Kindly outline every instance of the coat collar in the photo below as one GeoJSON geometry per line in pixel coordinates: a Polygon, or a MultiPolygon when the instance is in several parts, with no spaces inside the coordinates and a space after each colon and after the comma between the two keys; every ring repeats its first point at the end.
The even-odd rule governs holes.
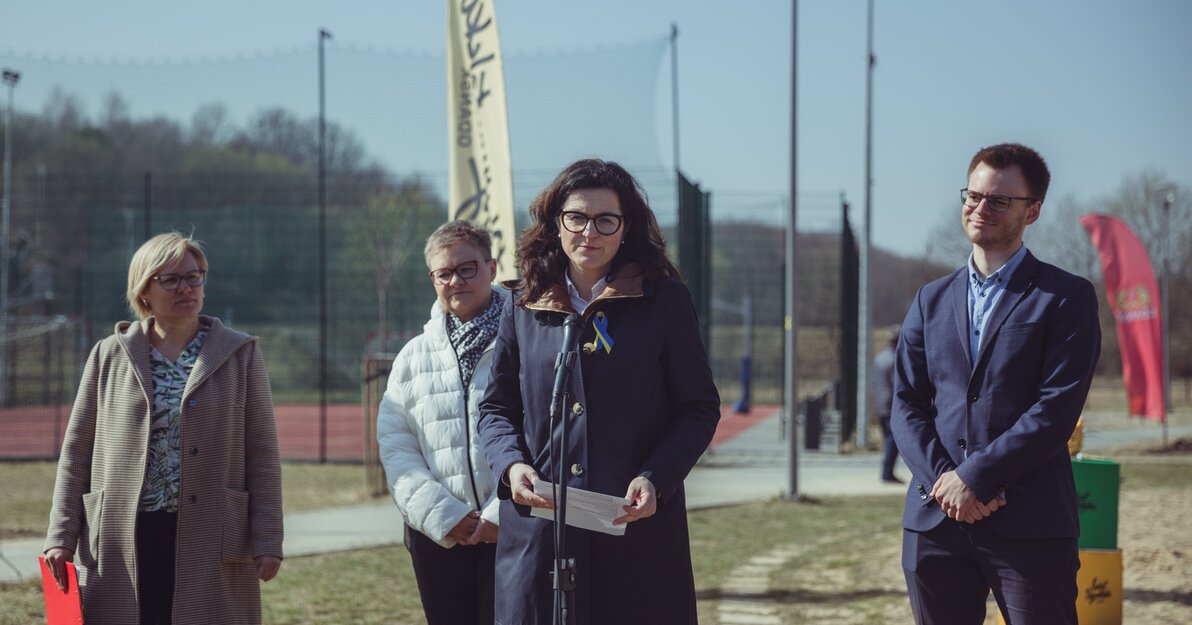
{"type": "MultiPolygon", "coordinates": [[[[188,395],[212,374],[234,353],[247,342],[255,341],[256,338],[223,325],[218,318],[199,315],[200,324],[208,326],[208,332],[187,382],[184,397],[188,395]]],[[[136,322],[122,321],[115,325],[115,335],[130,361],[148,401],[152,402],[152,369],[149,356],[150,344],[149,338],[150,318],[136,322]]]]}
{"type": "Polygon", "coordinates": [[[971,372],[973,361],[973,356],[968,335],[969,331],[968,308],[968,290],[969,270],[968,263],[954,274],[949,288],[955,325],[966,361],[971,372]]]}
{"type": "MultiPolygon", "coordinates": [[[[588,309],[592,310],[592,303],[613,299],[640,297],[644,296],[644,277],[638,265],[632,262],[619,269],[617,273],[608,283],[603,292],[589,303],[588,309]]],[[[565,284],[561,282],[556,282],[547,289],[538,300],[527,305],[526,309],[569,314],[574,312],[565,284]]]]}

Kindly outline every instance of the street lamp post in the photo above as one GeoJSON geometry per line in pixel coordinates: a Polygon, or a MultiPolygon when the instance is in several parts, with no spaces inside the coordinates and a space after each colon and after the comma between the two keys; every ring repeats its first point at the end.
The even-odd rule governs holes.
{"type": "Polygon", "coordinates": [[[326,462],[327,420],[327,383],[327,347],[328,299],[326,261],[326,191],[325,152],[325,118],[324,41],[331,38],[331,32],[320,28],[318,40],[319,74],[318,170],[318,238],[319,260],[318,266],[319,278],[319,417],[320,430],[319,451],[319,462],[326,462]]]}
{"type": "Polygon", "coordinates": [[[1163,432],[1163,445],[1167,445],[1167,421],[1171,410],[1170,387],[1170,348],[1171,342],[1169,334],[1169,307],[1170,257],[1171,249],[1169,243],[1171,226],[1170,219],[1170,212],[1175,199],[1174,192],[1169,190],[1165,195],[1162,206],[1165,227],[1162,234],[1163,244],[1161,294],[1161,312],[1163,347],[1163,395],[1164,409],[1163,432]]]}
{"type": "Polygon", "coordinates": [[[785,317],[784,348],[784,409],[790,428],[788,455],[788,489],[786,495],[791,500],[800,500],[798,474],[798,425],[797,338],[798,319],[795,294],[796,286],[797,204],[797,98],[798,0],[793,0],[791,4],[791,84],[790,119],[789,215],[785,239],[785,290],[784,305],[785,317]]]}
{"type": "Polygon", "coordinates": [[[10,269],[9,262],[10,210],[12,170],[12,115],[15,88],[20,78],[20,72],[5,68],[2,73],[3,82],[8,86],[8,102],[5,115],[5,142],[3,164],[3,188],[0,224],[0,407],[8,404],[7,383],[8,373],[7,356],[9,297],[8,299],[10,269]]]}
{"type": "Polygon", "coordinates": [[[865,200],[862,239],[859,244],[858,271],[858,344],[856,368],[857,377],[856,392],[856,446],[862,450],[868,443],[869,405],[869,374],[872,346],[872,309],[870,303],[871,290],[870,281],[870,262],[872,222],[872,210],[873,78],[876,59],[873,49],[873,33],[874,27],[873,0],[869,0],[867,15],[866,131],[865,140],[865,200]]]}

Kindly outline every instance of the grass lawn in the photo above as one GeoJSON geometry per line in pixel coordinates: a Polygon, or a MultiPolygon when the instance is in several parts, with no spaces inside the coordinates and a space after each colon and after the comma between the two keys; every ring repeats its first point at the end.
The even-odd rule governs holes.
{"type": "MultiPolygon", "coordinates": [[[[848,497],[799,502],[773,501],[693,512],[689,515],[700,619],[704,624],[721,622],[721,615],[766,612],[784,623],[818,622],[851,625],[880,625],[911,622],[899,561],[901,497],[848,497]]],[[[1185,440],[1182,453],[1150,454],[1140,448],[1105,454],[1121,463],[1122,479],[1119,538],[1125,561],[1125,609],[1127,621],[1135,625],[1192,622],[1192,578],[1185,559],[1192,546],[1192,441],[1185,440]]],[[[402,546],[288,559],[277,579],[263,586],[264,622],[270,624],[422,623],[419,600],[407,553],[402,546]]],[[[7,532],[42,532],[53,474],[49,463],[12,463],[0,466],[0,517],[7,532]]],[[[286,464],[286,510],[352,503],[363,499],[363,469],[357,465],[286,464]]],[[[0,584],[0,625],[23,625],[44,622],[39,587],[33,583],[0,584]]],[[[986,624],[996,621],[991,612],[986,624]]]]}
{"type": "MultiPolygon", "coordinates": [[[[404,548],[391,548],[382,556],[369,552],[336,555],[332,558],[344,562],[344,572],[326,576],[324,556],[286,560],[283,575],[264,587],[266,610],[278,609],[278,617],[268,622],[287,623],[308,622],[285,608],[294,600],[307,614],[316,613],[315,605],[334,606],[341,602],[331,599],[350,595],[348,588],[334,585],[355,578],[358,584],[363,577],[354,575],[357,570],[377,579],[394,577],[394,558],[407,558],[404,548]],[[335,588],[335,594],[322,593],[325,588],[335,588]],[[356,558],[365,562],[357,567],[356,558]],[[367,562],[369,557],[377,558],[375,562],[367,562]]],[[[0,540],[44,537],[50,507],[56,467],[56,462],[0,462],[0,540]]],[[[284,510],[290,512],[360,503],[369,499],[364,487],[364,469],[362,465],[342,464],[283,463],[284,510]]],[[[0,584],[0,625],[30,625],[45,622],[44,605],[38,583],[0,584]]],[[[416,591],[412,598],[412,610],[421,610],[416,591]]],[[[399,573],[409,573],[409,562],[402,562],[399,573]]],[[[354,618],[342,621],[315,621],[320,622],[358,622],[354,618]]],[[[414,580],[410,572],[410,589],[414,580]]]]}
{"type": "MultiPolygon", "coordinates": [[[[0,539],[44,537],[50,509],[57,463],[47,461],[13,461],[0,463],[0,539]]],[[[369,501],[370,497],[365,489],[364,466],[357,464],[322,464],[285,462],[283,466],[284,511],[290,512],[348,505],[369,501]]]]}
{"type": "Polygon", "coordinates": [[[881,624],[901,621],[884,612],[906,606],[904,588],[883,576],[883,580],[873,579],[873,567],[897,574],[895,582],[902,580],[897,558],[890,559],[888,546],[900,543],[901,497],[849,497],[800,502],[773,501],[691,513],[692,551],[697,585],[700,622],[716,624],[727,603],[771,610],[786,623],[846,621],[819,618],[825,606],[849,605],[851,609],[878,615],[875,619],[855,622],[881,624]],[[776,557],[781,563],[771,567],[764,588],[741,586],[741,576],[753,577],[762,572],[753,563],[776,557]]]}
{"type": "MultiPolygon", "coordinates": [[[[800,568],[841,567],[835,555],[857,553],[856,544],[877,533],[897,537],[899,498],[881,498],[841,498],[812,503],[771,502],[692,512],[690,516],[692,547],[701,623],[717,623],[717,607],[726,594],[722,587],[729,572],[744,561],[783,545],[814,543],[818,547],[791,564],[800,568]]],[[[419,598],[407,551],[401,546],[287,559],[278,578],[262,586],[265,624],[277,625],[423,623],[419,598]]],[[[39,587],[33,583],[0,585],[0,604],[5,605],[0,625],[25,625],[44,621],[39,587]]],[[[848,588],[829,593],[776,591],[786,602],[846,600],[855,597],[895,604],[906,601],[894,590],[871,598],[867,579],[859,578],[849,581],[848,588]]]]}

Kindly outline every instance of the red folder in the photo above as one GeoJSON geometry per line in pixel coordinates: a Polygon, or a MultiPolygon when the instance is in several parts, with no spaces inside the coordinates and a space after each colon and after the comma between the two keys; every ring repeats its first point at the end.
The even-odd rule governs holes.
{"type": "Polygon", "coordinates": [[[39,560],[46,607],[47,625],[83,625],[83,619],[77,572],[73,563],[67,562],[65,566],[68,580],[67,590],[64,592],[58,588],[57,584],[44,558],[39,556],[39,560]]]}

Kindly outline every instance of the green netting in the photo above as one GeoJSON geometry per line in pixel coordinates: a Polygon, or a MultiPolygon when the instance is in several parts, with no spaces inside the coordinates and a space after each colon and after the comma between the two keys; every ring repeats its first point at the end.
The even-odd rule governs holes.
{"type": "MultiPolygon", "coordinates": [[[[123,298],[128,259],[146,237],[169,229],[192,232],[207,244],[212,265],[205,312],[262,337],[277,404],[308,405],[319,398],[318,51],[313,47],[246,56],[166,62],[113,62],[0,53],[0,65],[21,70],[13,128],[13,312],[6,397],[23,421],[4,418],[2,438],[39,437],[36,456],[56,454],[64,403],[71,402],[80,365],[89,346],[129,314],[123,298]]],[[[334,405],[360,401],[362,355],[395,350],[421,329],[434,296],[420,253],[425,236],[445,218],[446,140],[445,60],[442,55],[355,49],[334,44],[326,48],[327,173],[328,397],[334,405]],[[393,273],[378,285],[377,261],[393,262],[393,273]],[[379,252],[368,245],[377,232],[389,243],[379,252]]],[[[506,66],[515,202],[521,226],[530,200],[563,166],[579,157],[596,156],[619,161],[640,179],[676,254],[676,179],[666,159],[670,106],[666,38],[611,48],[536,54],[508,53],[506,66]]],[[[754,298],[754,381],[760,402],[781,402],[782,242],[789,204],[774,193],[711,191],[711,297],[732,302],[754,298]]],[[[800,369],[818,380],[837,376],[836,338],[839,212],[835,194],[808,199],[801,210],[801,230],[812,230],[800,251],[802,320],[819,326],[800,342],[800,369]]],[[[709,353],[727,403],[735,398],[744,329],[740,319],[722,311],[711,314],[709,353]]],[[[292,412],[288,419],[308,419],[325,444],[338,435],[316,427],[317,412],[292,412]]],[[[690,172],[693,181],[713,172],[690,172]]]]}

